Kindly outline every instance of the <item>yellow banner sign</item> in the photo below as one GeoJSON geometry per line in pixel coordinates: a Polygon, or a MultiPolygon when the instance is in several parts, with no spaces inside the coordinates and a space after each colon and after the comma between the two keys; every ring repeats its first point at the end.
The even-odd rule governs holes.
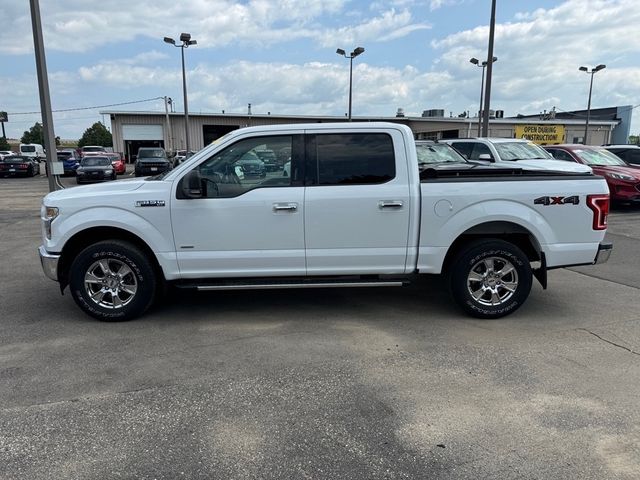
{"type": "Polygon", "coordinates": [[[515,125],[515,137],[529,140],[535,143],[544,145],[549,144],[557,144],[564,143],[565,139],[565,127],[562,125],[515,125]]]}

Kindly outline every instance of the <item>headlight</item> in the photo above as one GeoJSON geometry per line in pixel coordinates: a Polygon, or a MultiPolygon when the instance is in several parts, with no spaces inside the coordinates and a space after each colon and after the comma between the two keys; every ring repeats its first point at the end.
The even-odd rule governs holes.
{"type": "Polygon", "coordinates": [[[108,174],[112,174],[113,172],[113,170],[112,169],[109,169],[105,170],[105,173],[108,174]]]}
{"type": "Polygon", "coordinates": [[[46,237],[47,239],[51,239],[51,226],[53,221],[59,214],[59,209],[56,207],[51,207],[43,205],[41,209],[41,216],[43,223],[45,231],[46,237]]]}
{"type": "Polygon", "coordinates": [[[613,179],[632,181],[636,179],[632,176],[627,174],[621,173],[606,173],[606,176],[608,176],[611,178],[615,178],[613,179]]]}

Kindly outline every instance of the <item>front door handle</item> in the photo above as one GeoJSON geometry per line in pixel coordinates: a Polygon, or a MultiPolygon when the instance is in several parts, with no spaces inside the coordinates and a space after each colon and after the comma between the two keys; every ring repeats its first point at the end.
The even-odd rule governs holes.
{"type": "Polygon", "coordinates": [[[296,211],[298,206],[297,203],[277,203],[273,204],[273,210],[274,212],[283,211],[296,211]]]}
{"type": "Polygon", "coordinates": [[[398,200],[382,200],[378,202],[378,207],[381,209],[385,209],[390,208],[395,209],[399,209],[403,207],[403,202],[398,200]]]}

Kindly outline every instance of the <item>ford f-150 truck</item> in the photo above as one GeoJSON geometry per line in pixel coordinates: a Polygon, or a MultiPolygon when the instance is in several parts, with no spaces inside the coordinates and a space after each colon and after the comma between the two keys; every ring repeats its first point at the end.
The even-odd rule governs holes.
{"type": "Polygon", "coordinates": [[[468,313],[479,318],[497,318],[513,312],[527,300],[534,276],[546,288],[547,269],[599,263],[608,259],[612,246],[604,241],[609,203],[606,180],[590,173],[529,170],[515,166],[507,168],[462,162],[419,166],[413,136],[409,127],[388,123],[344,123],[263,126],[234,130],[175,168],[159,175],[52,192],[45,197],[41,208],[43,244],[39,249],[44,274],[69,288],[76,303],[88,314],[105,321],[126,320],[141,315],[168,285],[202,290],[403,285],[417,274],[443,274],[454,300],[468,313]],[[286,177],[279,169],[262,176],[241,175],[243,161],[266,149],[289,161],[290,169],[286,177]]]}

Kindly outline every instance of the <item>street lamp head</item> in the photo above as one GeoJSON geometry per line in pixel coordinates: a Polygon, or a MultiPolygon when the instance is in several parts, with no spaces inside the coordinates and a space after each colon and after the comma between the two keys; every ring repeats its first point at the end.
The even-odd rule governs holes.
{"type": "Polygon", "coordinates": [[[352,57],[355,57],[363,53],[364,53],[365,49],[362,47],[358,47],[354,49],[354,50],[351,54],[352,57]]]}
{"type": "Polygon", "coordinates": [[[498,58],[494,56],[492,59],[492,63],[493,61],[495,63],[498,59],[498,58]]]}
{"type": "Polygon", "coordinates": [[[197,43],[197,41],[195,40],[190,40],[188,43],[187,41],[187,45],[196,45],[197,43]]]}
{"type": "Polygon", "coordinates": [[[167,43],[175,45],[175,40],[169,37],[164,37],[164,42],[167,43]]]}
{"type": "Polygon", "coordinates": [[[477,65],[479,64],[479,60],[476,58],[474,57],[469,60],[471,64],[477,65]]]}
{"type": "Polygon", "coordinates": [[[580,72],[581,71],[588,72],[588,68],[584,66],[580,66],[582,67],[579,67],[580,72]]]}
{"type": "Polygon", "coordinates": [[[191,35],[188,33],[181,33],[180,37],[180,41],[187,43],[191,40],[191,35]]]}
{"type": "Polygon", "coordinates": [[[336,51],[337,54],[340,55],[344,55],[342,56],[346,55],[346,54],[345,50],[338,48],[336,51]]]}
{"type": "Polygon", "coordinates": [[[594,68],[593,71],[596,72],[606,68],[606,65],[602,64],[600,64],[594,68]]]}

